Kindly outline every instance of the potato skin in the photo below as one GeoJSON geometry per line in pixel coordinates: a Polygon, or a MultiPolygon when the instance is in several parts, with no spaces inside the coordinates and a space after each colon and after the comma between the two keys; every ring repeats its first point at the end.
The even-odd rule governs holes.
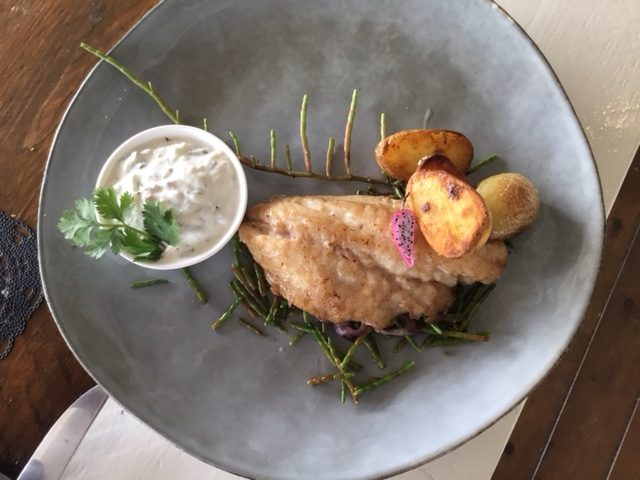
{"type": "Polygon", "coordinates": [[[375,149],[375,155],[378,165],[387,173],[395,178],[408,180],[417,169],[418,161],[427,156],[438,154],[447,157],[462,174],[466,173],[473,158],[473,147],[470,141],[461,133],[449,130],[405,130],[394,133],[382,140],[375,149]]]}
{"type": "Polygon", "coordinates": [[[483,199],[469,184],[453,175],[441,170],[426,170],[420,169],[410,178],[407,188],[407,201],[416,216],[420,230],[431,247],[439,255],[450,258],[459,258],[485,244],[491,231],[491,217],[483,199]]]}
{"type": "Polygon", "coordinates": [[[464,176],[446,156],[436,154],[434,155],[425,157],[418,161],[418,169],[427,171],[436,170],[440,170],[448,173],[462,180],[466,180],[464,176]]]}
{"type": "Polygon", "coordinates": [[[483,197],[491,213],[493,224],[490,239],[507,239],[520,232],[533,223],[538,214],[540,205],[538,193],[532,182],[522,175],[517,173],[503,173],[489,177],[481,182],[477,188],[478,193],[483,197]]]}

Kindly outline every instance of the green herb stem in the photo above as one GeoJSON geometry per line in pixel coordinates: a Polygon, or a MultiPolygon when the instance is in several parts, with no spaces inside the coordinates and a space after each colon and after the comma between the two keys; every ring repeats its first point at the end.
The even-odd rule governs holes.
{"type": "Polygon", "coordinates": [[[471,342],[470,340],[460,339],[461,338],[441,337],[436,337],[428,335],[422,343],[421,346],[424,350],[425,347],[450,346],[463,344],[467,344],[471,342]]]}
{"type": "Polygon", "coordinates": [[[239,267],[240,265],[240,242],[238,234],[235,234],[232,238],[231,242],[232,248],[232,252],[233,260],[232,267],[239,267]]]}
{"type": "Polygon", "coordinates": [[[265,319],[265,325],[270,325],[274,324],[275,318],[275,314],[277,310],[279,302],[279,298],[280,297],[274,296],[266,318],[265,319]]]}
{"type": "Polygon", "coordinates": [[[471,166],[467,172],[467,176],[475,172],[481,168],[482,167],[490,163],[497,158],[497,155],[493,154],[492,154],[485,157],[478,161],[473,165],[471,166]]]}
{"type": "MultiPolygon", "coordinates": [[[[313,335],[325,355],[333,365],[337,367],[340,373],[344,374],[348,373],[342,366],[342,359],[333,346],[330,339],[317,326],[312,324],[309,318],[309,315],[303,312],[303,317],[307,325],[313,329],[313,335]]],[[[359,403],[357,394],[355,396],[355,387],[349,378],[343,378],[343,380],[346,384],[346,387],[350,394],[354,403],[357,404],[359,403]]]]}
{"type": "Polygon", "coordinates": [[[150,238],[151,236],[150,234],[144,231],[131,226],[126,223],[120,221],[112,223],[97,223],[96,225],[101,228],[106,229],[120,228],[124,228],[134,232],[140,235],[145,238],[150,238]]]}
{"type": "Polygon", "coordinates": [[[471,333],[460,331],[450,331],[446,330],[442,332],[444,337],[456,338],[463,339],[469,341],[476,341],[485,342],[489,340],[489,335],[481,333],[471,333]]]}
{"type": "Polygon", "coordinates": [[[251,317],[253,320],[257,320],[262,317],[253,309],[245,299],[241,297],[242,299],[240,303],[240,304],[251,317]]]}
{"type": "Polygon", "coordinates": [[[245,319],[241,317],[239,317],[239,321],[252,333],[257,336],[258,336],[262,337],[267,335],[260,329],[245,319]]]}
{"type": "Polygon", "coordinates": [[[254,262],[254,269],[258,282],[258,290],[260,295],[264,297],[267,293],[269,287],[265,277],[264,271],[260,265],[256,262],[254,262]]]}
{"type": "Polygon", "coordinates": [[[416,351],[418,352],[422,352],[422,349],[415,341],[410,335],[408,335],[404,337],[409,345],[416,351]]]}
{"type": "Polygon", "coordinates": [[[232,314],[240,303],[242,299],[236,298],[232,303],[222,314],[211,326],[213,330],[218,330],[224,323],[232,314]]]}
{"type": "Polygon", "coordinates": [[[189,284],[194,291],[196,296],[198,300],[201,304],[205,304],[209,301],[206,294],[197,280],[193,275],[191,271],[187,266],[181,269],[183,274],[186,278],[189,284]]]}
{"type": "Polygon", "coordinates": [[[270,142],[271,164],[271,168],[275,168],[276,166],[277,154],[277,143],[276,134],[275,132],[272,128],[270,131],[270,142]]]}
{"type": "Polygon", "coordinates": [[[300,115],[300,136],[304,159],[305,168],[307,172],[312,173],[312,163],[310,150],[306,133],[307,121],[307,115],[308,95],[304,94],[302,101],[300,115]]]}
{"type": "Polygon", "coordinates": [[[307,380],[307,384],[310,385],[315,386],[319,385],[333,381],[347,379],[352,377],[355,375],[352,373],[344,373],[338,372],[340,373],[335,373],[322,375],[313,377],[307,380]]]}
{"type": "Polygon", "coordinates": [[[334,153],[335,145],[335,140],[332,136],[329,139],[326,155],[325,171],[326,177],[331,178],[332,165],[334,153]]]}
{"type": "Polygon", "coordinates": [[[289,322],[289,325],[303,333],[306,333],[311,334],[315,333],[315,328],[312,327],[306,324],[301,324],[297,322],[289,322]]]}
{"type": "Polygon", "coordinates": [[[126,67],[114,58],[99,50],[83,42],[80,45],[83,49],[104,61],[117,69],[127,78],[151,97],[171,121],[176,124],[180,124],[178,112],[168,106],[166,102],[153,88],[151,82],[145,82],[135,75],[126,67]]]}
{"type": "Polygon", "coordinates": [[[495,289],[495,283],[490,285],[484,285],[479,288],[465,307],[462,312],[459,325],[458,330],[462,331],[466,331],[468,328],[472,319],[488,296],[495,289]]]}
{"type": "Polygon", "coordinates": [[[373,359],[375,364],[381,369],[386,369],[386,363],[383,358],[373,335],[368,335],[365,339],[364,344],[367,349],[371,355],[373,359]]]}
{"type": "Polygon", "coordinates": [[[428,327],[433,330],[436,334],[440,335],[444,334],[443,333],[442,329],[435,324],[434,323],[430,323],[428,327]]]}
{"type": "Polygon", "coordinates": [[[351,169],[350,165],[351,155],[351,141],[353,126],[355,120],[356,114],[357,101],[358,93],[357,89],[354,89],[352,95],[351,101],[347,118],[347,123],[345,128],[344,145],[343,144],[344,152],[344,161],[346,176],[351,177],[351,169]]]}
{"type": "Polygon", "coordinates": [[[228,132],[234,146],[235,151],[237,156],[241,158],[241,152],[239,140],[235,133],[231,131],[228,132]]]}
{"type": "Polygon", "coordinates": [[[268,312],[268,305],[266,297],[261,297],[257,291],[253,289],[248,285],[236,279],[236,286],[239,291],[242,292],[243,296],[251,303],[251,301],[260,306],[259,312],[268,312]]]}
{"type": "Polygon", "coordinates": [[[134,289],[147,287],[169,283],[169,281],[165,279],[161,278],[153,278],[149,279],[134,281],[129,286],[134,289]]]}
{"type": "Polygon", "coordinates": [[[257,303],[254,299],[246,290],[242,288],[241,284],[236,280],[229,283],[232,290],[236,297],[240,298],[248,304],[254,311],[258,316],[264,319],[268,313],[265,307],[259,303],[257,303]]]}
{"type": "MultiPolygon", "coordinates": [[[[377,179],[372,177],[352,175],[329,176],[311,171],[296,171],[288,168],[284,169],[277,167],[272,169],[269,165],[260,165],[252,163],[252,161],[246,157],[241,155],[238,157],[242,164],[255,170],[273,173],[294,178],[309,178],[327,181],[350,181],[389,186],[388,182],[382,179],[377,179]]],[[[289,162],[287,162],[287,166],[289,167],[289,162]]]]}
{"type": "Polygon", "coordinates": [[[380,386],[396,378],[401,375],[406,373],[415,366],[415,361],[407,361],[401,368],[381,377],[375,377],[364,383],[355,387],[354,393],[356,397],[360,396],[364,393],[380,386]]]}
{"type": "Polygon", "coordinates": [[[293,346],[299,342],[301,338],[307,334],[307,332],[301,331],[299,331],[293,336],[289,342],[289,346],[293,346]]]}
{"type": "MultiPolygon", "coordinates": [[[[285,160],[287,169],[282,171],[284,175],[288,175],[290,176],[292,172],[292,164],[291,153],[289,144],[285,144],[285,160]]],[[[276,170],[282,170],[274,168],[271,170],[277,173],[279,172],[276,170]]]]}
{"type": "Polygon", "coordinates": [[[369,334],[369,330],[364,331],[366,332],[361,333],[350,347],[347,352],[342,361],[340,365],[340,369],[343,370],[347,368],[351,359],[355,353],[358,347],[364,342],[366,338],[369,334]]]}
{"type": "Polygon", "coordinates": [[[239,266],[241,267],[232,267],[232,272],[236,278],[243,286],[247,290],[259,297],[256,292],[258,288],[257,284],[248,272],[245,267],[239,266]]]}
{"type": "Polygon", "coordinates": [[[397,343],[393,349],[394,353],[398,353],[407,343],[407,341],[406,337],[402,337],[397,343]]]}

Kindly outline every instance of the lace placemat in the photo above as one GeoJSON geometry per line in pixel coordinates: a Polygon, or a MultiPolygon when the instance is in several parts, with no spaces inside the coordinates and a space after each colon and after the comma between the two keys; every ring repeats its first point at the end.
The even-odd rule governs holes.
{"type": "Polygon", "coordinates": [[[10,217],[0,210],[0,361],[8,355],[13,345],[15,338],[24,331],[27,320],[42,301],[43,297],[38,265],[36,234],[31,227],[20,221],[10,217]]]}

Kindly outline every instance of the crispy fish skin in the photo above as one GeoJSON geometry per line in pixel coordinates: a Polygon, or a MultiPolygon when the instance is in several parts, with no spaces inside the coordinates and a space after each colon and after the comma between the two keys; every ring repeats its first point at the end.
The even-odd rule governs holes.
{"type": "Polygon", "coordinates": [[[506,265],[507,250],[503,242],[493,242],[460,259],[450,259],[438,256],[426,243],[420,235],[416,235],[415,266],[408,268],[397,251],[389,233],[392,213],[402,207],[402,202],[384,197],[362,196],[298,196],[294,197],[278,197],[249,209],[239,230],[240,239],[246,244],[257,262],[261,265],[274,292],[286,298],[293,304],[319,318],[333,322],[358,321],[378,329],[385,329],[399,314],[408,313],[413,319],[424,315],[435,321],[438,313],[447,309],[453,301],[453,288],[458,282],[469,283],[477,281],[490,284],[499,277],[506,265]]]}

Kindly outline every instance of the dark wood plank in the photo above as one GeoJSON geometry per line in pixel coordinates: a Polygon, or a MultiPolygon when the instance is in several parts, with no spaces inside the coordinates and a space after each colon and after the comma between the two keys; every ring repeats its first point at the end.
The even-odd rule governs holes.
{"type": "Polygon", "coordinates": [[[623,437],[607,480],[640,480],[640,396],[636,401],[635,407],[628,428],[623,437]]]}
{"type": "MultiPolygon", "coordinates": [[[[578,371],[591,342],[597,337],[603,312],[610,299],[611,290],[616,281],[629,252],[633,237],[640,224],[640,149],[634,159],[607,222],[607,236],[601,269],[595,291],[584,319],[570,346],[554,369],[530,396],[504,452],[494,476],[494,480],[504,480],[518,478],[532,478],[548,445],[553,445],[552,434],[569,395],[578,371]]],[[[564,445],[565,449],[579,451],[579,447],[564,445]]]]}
{"type": "Polygon", "coordinates": [[[605,479],[625,432],[640,393],[640,298],[637,281],[640,275],[640,227],[638,227],[630,254],[600,323],[598,330],[575,380],[568,398],[537,472],[536,479],[605,479]]]}
{"type": "MultiPolygon", "coordinates": [[[[157,0],[82,1],[70,0],[30,0],[19,2],[0,2],[0,66],[0,209],[35,226],[40,185],[47,155],[54,132],[68,102],[95,60],[77,47],[84,40],[103,48],[111,47],[157,0]]],[[[11,355],[0,362],[0,473],[15,476],[53,423],[70,404],[93,383],[68,350],[58,332],[47,308],[43,304],[29,321],[25,333],[17,339],[11,355]]]]}

